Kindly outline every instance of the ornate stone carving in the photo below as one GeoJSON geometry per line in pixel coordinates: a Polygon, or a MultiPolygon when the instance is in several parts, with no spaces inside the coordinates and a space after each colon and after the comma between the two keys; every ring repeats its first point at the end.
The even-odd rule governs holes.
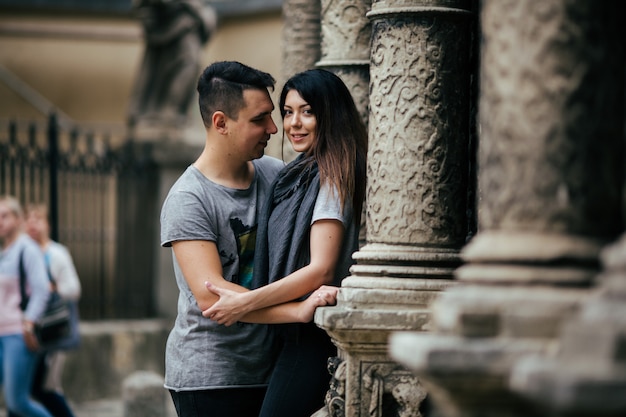
{"type": "Polygon", "coordinates": [[[333,72],[344,81],[350,90],[364,122],[368,126],[369,98],[369,44],[371,33],[371,24],[366,14],[370,7],[370,0],[351,0],[347,1],[329,0],[322,0],[322,27],[322,56],[317,66],[333,72]]]}
{"type": "Polygon", "coordinates": [[[376,417],[422,417],[420,406],[426,397],[426,392],[419,381],[414,375],[395,364],[385,363],[376,363],[365,367],[362,377],[365,390],[361,390],[363,394],[369,395],[369,403],[365,402],[366,398],[362,398],[362,403],[367,405],[367,416],[376,417]]]}
{"type": "Polygon", "coordinates": [[[365,16],[370,7],[370,1],[356,0],[322,0],[322,55],[325,60],[334,61],[359,60],[367,62],[369,58],[369,47],[371,32],[371,23],[365,16]]]}
{"type": "Polygon", "coordinates": [[[325,403],[327,411],[329,417],[345,417],[345,401],[346,369],[347,363],[338,357],[329,358],[328,365],[328,369],[331,375],[332,375],[329,390],[326,396],[325,403]]]}
{"type": "Polygon", "coordinates": [[[416,7],[410,14],[401,9],[396,15],[386,11],[379,15],[374,7],[370,14],[374,20],[373,27],[370,77],[370,145],[368,157],[368,242],[426,244],[430,245],[460,247],[466,238],[467,223],[465,213],[467,202],[469,80],[468,76],[469,46],[466,24],[445,14],[463,14],[463,10],[431,13],[416,7]]]}
{"type": "MultiPolygon", "coordinates": [[[[361,367],[362,371],[357,381],[352,382],[356,386],[362,386],[360,402],[360,415],[374,417],[423,417],[420,408],[427,395],[419,380],[408,371],[394,363],[382,362],[362,362],[361,367]]],[[[347,369],[347,363],[341,359],[336,357],[329,359],[328,367],[332,377],[330,387],[326,397],[325,408],[316,413],[314,417],[345,417],[345,401],[347,369]]]]}
{"type": "MultiPolygon", "coordinates": [[[[418,279],[371,277],[361,278],[352,276],[344,279],[337,306],[320,308],[316,311],[315,322],[329,333],[339,350],[341,358],[345,360],[345,401],[336,402],[345,406],[345,417],[366,417],[371,404],[371,388],[366,388],[363,383],[365,369],[377,369],[377,375],[401,374],[400,368],[391,363],[387,355],[387,341],[390,333],[394,330],[427,330],[430,319],[428,306],[442,289],[450,285],[449,280],[439,279],[418,279]],[[375,368],[375,364],[385,364],[395,371],[389,373],[386,368],[375,368]]],[[[391,385],[405,383],[401,380],[391,378],[386,393],[394,391],[391,385]]],[[[338,382],[343,379],[344,370],[343,364],[336,373],[338,382]]],[[[405,389],[410,390],[409,385],[404,385],[395,395],[402,395],[405,389]]],[[[400,407],[392,397],[388,397],[387,403],[400,407]]],[[[413,389],[418,389],[419,385],[411,381],[413,389]]]]}

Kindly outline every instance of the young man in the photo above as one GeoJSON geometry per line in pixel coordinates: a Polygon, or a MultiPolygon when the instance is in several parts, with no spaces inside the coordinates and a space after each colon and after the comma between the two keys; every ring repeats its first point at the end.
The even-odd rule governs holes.
{"type": "Polygon", "coordinates": [[[205,147],[199,158],[185,171],[171,189],[163,205],[161,216],[161,245],[172,248],[175,276],[179,288],[178,315],[167,342],[165,386],[170,391],[179,417],[212,416],[257,417],[273,362],[273,340],[267,325],[243,323],[228,327],[219,325],[200,314],[219,298],[205,288],[206,282],[236,291],[244,291],[250,288],[256,235],[257,211],[269,190],[271,183],[284,164],[279,160],[262,155],[271,135],[278,131],[271,114],[274,108],[268,89],[273,88],[275,81],[271,75],[236,62],[217,62],[206,68],[198,81],[199,105],[206,133],[205,147]]]}

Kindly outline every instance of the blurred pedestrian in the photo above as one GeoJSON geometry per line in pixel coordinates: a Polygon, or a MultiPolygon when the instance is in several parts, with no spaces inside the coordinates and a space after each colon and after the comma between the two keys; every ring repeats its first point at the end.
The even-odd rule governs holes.
{"type": "MultiPolygon", "coordinates": [[[[81,294],[81,285],[69,250],[63,245],[51,239],[50,234],[49,212],[47,206],[43,204],[33,204],[26,207],[26,231],[39,245],[44,255],[47,270],[52,280],[55,290],[62,299],[74,301],[73,308],[77,308],[77,304],[81,294]]],[[[61,382],[63,369],[67,354],[66,349],[57,349],[51,351],[47,351],[40,356],[38,363],[32,390],[32,395],[45,406],[54,417],[73,417],[73,414],[64,396],[61,382]]]]}
{"type": "Polygon", "coordinates": [[[23,230],[23,210],[18,200],[11,196],[0,196],[0,362],[1,368],[0,379],[7,408],[12,412],[23,417],[53,417],[40,403],[31,399],[30,392],[39,355],[38,351],[39,347],[34,331],[35,322],[45,310],[50,291],[50,287],[43,255],[36,243],[23,230]],[[20,270],[23,270],[28,300],[23,299],[20,288],[20,270]]]}

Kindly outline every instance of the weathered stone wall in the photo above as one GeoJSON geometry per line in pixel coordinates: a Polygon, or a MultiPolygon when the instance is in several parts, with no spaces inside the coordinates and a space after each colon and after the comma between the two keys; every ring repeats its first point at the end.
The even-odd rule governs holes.
{"type": "Polygon", "coordinates": [[[69,351],[63,374],[63,387],[67,398],[74,403],[110,398],[121,398],[124,379],[137,371],[150,371],[160,375],[164,375],[165,344],[172,324],[169,320],[139,320],[135,321],[97,322],[81,322],[81,345],[76,351],[69,351]]]}

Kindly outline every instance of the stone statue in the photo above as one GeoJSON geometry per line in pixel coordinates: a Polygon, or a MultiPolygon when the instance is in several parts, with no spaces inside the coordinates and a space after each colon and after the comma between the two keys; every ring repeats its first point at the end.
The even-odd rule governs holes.
{"type": "Polygon", "coordinates": [[[187,110],[195,90],[195,85],[199,71],[199,59],[202,47],[210,38],[216,27],[217,19],[214,9],[198,0],[135,0],[135,9],[143,24],[145,40],[145,53],[130,102],[128,113],[128,124],[130,129],[136,131],[145,128],[153,130],[162,128],[181,127],[186,120],[187,110]]]}

